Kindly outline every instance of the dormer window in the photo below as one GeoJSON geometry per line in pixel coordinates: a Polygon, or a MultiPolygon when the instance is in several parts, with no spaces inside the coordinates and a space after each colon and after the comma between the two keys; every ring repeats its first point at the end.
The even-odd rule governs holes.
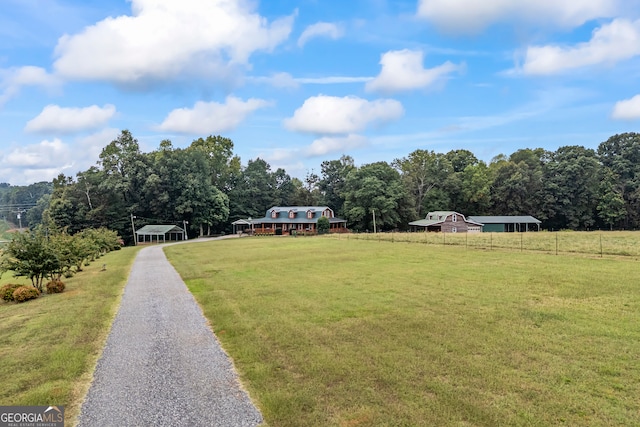
{"type": "Polygon", "coordinates": [[[271,214],[271,218],[277,218],[277,211],[273,210],[272,210],[271,214]]]}
{"type": "Polygon", "coordinates": [[[308,211],[307,212],[307,219],[312,219],[313,217],[314,212],[310,210],[308,211]]]}
{"type": "Polygon", "coordinates": [[[295,211],[291,210],[293,211],[289,211],[289,215],[288,215],[290,219],[296,218],[295,217],[295,211]]]}

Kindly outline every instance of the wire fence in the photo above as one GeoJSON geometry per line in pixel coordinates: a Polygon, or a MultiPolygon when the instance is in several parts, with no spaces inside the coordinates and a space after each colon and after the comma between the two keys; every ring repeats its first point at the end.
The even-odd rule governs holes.
{"type": "Polygon", "coordinates": [[[456,233],[424,232],[404,233],[400,232],[332,234],[330,238],[342,240],[363,240],[385,242],[391,242],[463,247],[469,249],[514,251],[523,252],[537,252],[555,254],[581,254],[600,257],[613,256],[640,257],[640,232],[628,231],[604,231],[576,232],[568,231],[548,232],[511,233],[488,232],[484,233],[456,233]]]}

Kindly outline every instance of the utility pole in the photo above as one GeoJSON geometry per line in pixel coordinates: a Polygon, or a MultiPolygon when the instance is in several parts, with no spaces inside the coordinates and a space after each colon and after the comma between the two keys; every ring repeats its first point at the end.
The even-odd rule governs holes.
{"type": "Polygon", "coordinates": [[[19,229],[21,232],[22,228],[21,219],[21,214],[26,212],[26,210],[24,209],[19,209],[16,211],[14,211],[12,212],[16,214],[16,219],[18,219],[19,223],[19,229]]]}
{"type": "Polygon", "coordinates": [[[377,233],[376,224],[375,210],[373,208],[372,210],[373,218],[373,222],[374,234],[377,233]]]}
{"type": "Polygon", "coordinates": [[[136,218],[132,213],[131,215],[131,221],[133,236],[134,241],[134,245],[137,246],[137,239],[135,231],[134,220],[134,218],[136,218]]]}

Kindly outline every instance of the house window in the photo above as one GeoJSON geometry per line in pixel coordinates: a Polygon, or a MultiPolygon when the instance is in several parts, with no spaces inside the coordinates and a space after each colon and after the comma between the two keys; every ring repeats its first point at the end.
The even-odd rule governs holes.
{"type": "Polygon", "coordinates": [[[457,233],[457,227],[452,227],[451,230],[452,233],[457,233]]]}
{"type": "Polygon", "coordinates": [[[291,219],[295,218],[295,213],[294,211],[290,211],[289,214],[289,218],[291,219]]]}
{"type": "Polygon", "coordinates": [[[313,211],[307,211],[307,217],[308,219],[312,219],[313,217],[313,211]]]}
{"type": "Polygon", "coordinates": [[[274,210],[272,210],[271,215],[272,218],[277,218],[277,212],[274,210]]]}
{"type": "Polygon", "coordinates": [[[452,216],[452,222],[457,222],[457,216],[458,215],[454,214],[452,216]]]}

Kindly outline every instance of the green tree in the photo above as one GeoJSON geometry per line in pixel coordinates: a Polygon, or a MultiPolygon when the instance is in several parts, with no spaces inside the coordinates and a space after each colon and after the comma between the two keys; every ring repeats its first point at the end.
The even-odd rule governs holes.
{"type": "Polygon", "coordinates": [[[344,216],[343,210],[345,185],[348,175],[355,170],[354,161],[352,157],[344,155],[338,160],[323,161],[321,165],[321,175],[317,183],[317,187],[322,198],[317,203],[326,205],[332,209],[336,215],[340,217],[344,216]]]}
{"type": "Polygon", "coordinates": [[[304,182],[297,178],[292,178],[291,182],[293,190],[292,197],[289,198],[289,205],[296,206],[315,206],[322,205],[324,201],[323,197],[318,187],[320,179],[314,172],[307,172],[304,182]]]}
{"type": "Polygon", "coordinates": [[[198,230],[200,235],[204,235],[204,229],[207,228],[207,234],[211,234],[211,227],[218,227],[227,221],[229,213],[229,204],[227,196],[211,183],[209,166],[206,158],[202,152],[185,150],[176,150],[175,154],[179,156],[178,167],[173,176],[176,180],[168,184],[173,186],[175,197],[175,207],[174,218],[186,219],[194,230],[198,230]]]}
{"type": "Polygon", "coordinates": [[[412,152],[406,157],[394,160],[392,164],[401,174],[404,186],[412,199],[414,208],[418,217],[423,218],[427,211],[437,209],[450,209],[448,197],[443,186],[447,179],[451,170],[451,166],[445,155],[431,151],[418,149],[412,152]]]}
{"type": "Polygon", "coordinates": [[[595,151],[579,146],[564,146],[549,155],[549,160],[544,166],[545,206],[547,221],[547,226],[553,229],[589,229],[596,223],[596,208],[598,201],[600,167],[595,151]]]}
{"type": "Polygon", "coordinates": [[[619,181],[610,169],[603,167],[602,169],[599,190],[599,198],[597,206],[598,215],[602,222],[608,226],[612,231],[614,226],[624,219],[626,214],[625,203],[622,190],[620,190],[618,185],[619,181]]]}
{"type": "Polygon", "coordinates": [[[224,193],[228,193],[232,186],[233,178],[239,174],[241,169],[240,158],[233,154],[234,145],[232,140],[218,135],[214,136],[210,135],[204,139],[200,138],[193,141],[188,149],[193,150],[197,150],[203,152],[208,160],[211,182],[214,186],[224,193]]]}
{"type": "Polygon", "coordinates": [[[329,233],[330,229],[330,222],[328,218],[324,217],[320,217],[317,222],[317,230],[318,234],[325,234],[329,233]]]}
{"type": "MultiPolygon", "coordinates": [[[[472,173],[473,168],[480,163],[473,153],[467,150],[460,149],[448,151],[445,155],[443,164],[446,165],[443,171],[446,175],[442,182],[442,187],[447,194],[449,202],[446,210],[452,210],[460,212],[471,212],[468,195],[476,191],[480,193],[484,190],[481,188],[473,188],[472,183],[467,181],[472,173]],[[468,174],[464,174],[466,169],[470,170],[468,174]]],[[[481,184],[479,181],[474,184],[481,184]]],[[[479,197],[479,194],[474,195],[479,197]]]]}
{"type": "Polygon", "coordinates": [[[544,165],[548,158],[548,153],[544,150],[539,148],[518,150],[510,156],[508,160],[499,157],[489,166],[493,174],[493,183],[491,189],[491,212],[496,215],[532,215],[542,219],[546,219],[541,201],[545,200],[544,189],[544,165]]]}
{"type": "Polygon", "coordinates": [[[600,144],[597,151],[599,159],[603,166],[611,171],[613,175],[618,181],[615,186],[621,190],[625,205],[626,214],[622,221],[621,225],[626,228],[640,228],[640,134],[636,133],[624,133],[614,135],[604,142],[600,144]]]}
{"type": "MultiPolygon", "coordinates": [[[[250,217],[256,218],[263,217],[265,213],[270,207],[280,205],[283,199],[283,195],[287,182],[287,178],[280,173],[280,186],[279,188],[275,174],[271,172],[270,165],[262,159],[259,158],[254,160],[250,160],[247,165],[242,171],[237,181],[235,186],[231,191],[229,196],[230,202],[230,220],[234,221],[238,219],[250,217]]],[[[293,192],[293,184],[291,184],[291,192],[293,192]]]]}
{"type": "Polygon", "coordinates": [[[101,184],[103,187],[121,196],[122,205],[120,207],[132,212],[137,212],[140,208],[139,203],[142,188],[148,174],[147,158],[141,153],[138,142],[128,130],[123,130],[120,135],[103,149],[99,157],[99,163],[102,167],[104,174],[104,178],[101,184]]]}
{"type": "Polygon", "coordinates": [[[461,179],[462,183],[461,194],[464,203],[461,207],[460,210],[468,215],[486,215],[489,209],[491,201],[491,186],[493,182],[491,171],[484,162],[480,161],[474,165],[468,165],[461,174],[461,179]]]}
{"type": "Polygon", "coordinates": [[[43,221],[43,215],[45,211],[49,206],[51,199],[51,194],[46,194],[41,196],[35,206],[28,210],[26,214],[27,220],[29,226],[34,227],[42,223],[43,221]]]}
{"type": "Polygon", "coordinates": [[[397,228],[406,229],[407,225],[416,215],[409,196],[404,188],[400,174],[386,162],[377,162],[362,167],[353,171],[348,175],[344,193],[345,197],[344,210],[345,219],[349,221],[350,227],[358,231],[373,230],[373,214],[376,218],[376,229],[381,230],[391,230],[397,228]]]}

